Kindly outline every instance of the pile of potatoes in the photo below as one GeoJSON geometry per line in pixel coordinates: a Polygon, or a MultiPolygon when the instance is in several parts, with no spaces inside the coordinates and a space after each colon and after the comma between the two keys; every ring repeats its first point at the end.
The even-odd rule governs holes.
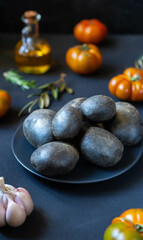
{"type": "Polygon", "coordinates": [[[32,154],[30,160],[33,167],[40,173],[48,176],[64,174],[72,170],[76,165],[80,156],[92,164],[97,166],[106,168],[107,167],[113,166],[119,162],[122,158],[124,150],[124,146],[132,146],[140,142],[143,136],[143,129],[140,115],[137,109],[129,103],[125,102],[116,102],[110,97],[102,95],[96,95],[88,98],[76,98],[66,104],[57,112],[47,109],[41,109],[33,111],[23,122],[23,132],[25,137],[30,144],[36,148],[32,154]]]}

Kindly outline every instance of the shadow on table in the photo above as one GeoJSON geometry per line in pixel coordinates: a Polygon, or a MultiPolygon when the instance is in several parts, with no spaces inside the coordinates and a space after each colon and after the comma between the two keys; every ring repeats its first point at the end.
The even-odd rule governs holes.
{"type": "Polygon", "coordinates": [[[94,73],[90,75],[88,75],[88,78],[93,78],[93,77],[97,79],[104,80],[107,78],[110,78],[116,75],[117,75],[117,68],[115,66],[108,64],[103,63],[103,65],[94,73]]]}
{"type": "Polygon", "coordinates": [[[57,192],[58,192],[69,195],[74,195],[87,196],[85,195],[92,196],[97,196],[101,195],[112,194],[112,192],[117,192],[120,190],[124,191],[127,190],[132,189],[134,185],[138,185],[140,181],[143,181],[142,168],[143,170],[143,156],[142,156],[138,163],[131,169],[125,173],[119,176],[112,179],[100,182],[95,183],[79,184],[70,184],[54,182],[43,180],[42,178],[36,177],[37,181],[41,181],[41,182],[57,192]]]}
{"type": "Polygon", "coordinates": [[[3,126],[11,125],[15,123],[17,123],[21,121],[21,119],[22,118],[18,117],[18,109],[14,108],[10,108],[6,115],[1,118],[0,121],[0,127],[3,126]]]}
{"type": "Polygon", "coordinates": [[[115,47],[118,43],[119,42],[118,39],[112,36],[107,36],[107,38],[100,44],[98,44],[98,47],[101,48],[110,48],[115,47]]]}
{"type": "Polygon", "coordinates": [[[27,218],[25,222],[22,226],[15,228],[7,226],[1,228],[1,234],[5,235],[7,238],[11,239],[15,238],[13,239],[40,239],[40,238],[43,234],[44,233],[44,229],[46,229],[48,228],[48,224],[41,213],[40,214],[41,210],[39,208],[38,210],[34,209],[33,213],[28,217],[27,218]]]}
{"type": "MultiPolygon", "coordinates": [[[[56,72],[56,74],[60,73],[59,74],[63,72],[64,73],[66,73],[68,68],[65,62],[63,60],[63,62],[58,60],[54,60],[52,63],[51,69],[50,69],[48,73],[50,74],[54,74],[54,76],[56,72]]],[[[57,79],[59,77],[57,74],[57,79]]]]}
{"type": "MultiPolygon", "coordinates": [[[[108,77],[110,78],[115,75],[118,73],[116,72],[118,72],[116,67],[112,65],[103,63],[101,67],[92,74],[85,75],[79,74],[74,73],[71,69],[67,67],[65,63],[55,62],[55,65],[53,66],[49,72],[50,74],[55,73],[55,72],[60,75],[61,72],[62,74],[62,72],[67,74],[67,76],[71,75],[72,74],[76,79],[77,77],[79,81],[82,78],[80,77],[85,78],[96,80],[95,79],[95,78],[97,79],[101,79],[106,80],[104,79],[108,77]]],[[[59,77],[58,75],[56,76],[59,77]]]]}

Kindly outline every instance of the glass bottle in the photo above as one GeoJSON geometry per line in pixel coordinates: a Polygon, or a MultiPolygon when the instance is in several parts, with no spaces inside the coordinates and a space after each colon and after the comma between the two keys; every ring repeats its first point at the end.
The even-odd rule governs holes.
{"type": "Polygon", "coordinates": [[[16,44],[15,51],[15,60],[20,71],[25,73],[38,74],[42,74],[46,72],[50,69],[51,65],[51,48],[48,42],[45,40],[39,37],[39,26],[38,22],[40,21],[41,17],[41,15],[34,11],[26,11],[22,17],[22,21],[27,25],[22,29],[22,36],[20,41],[16,44]]]}

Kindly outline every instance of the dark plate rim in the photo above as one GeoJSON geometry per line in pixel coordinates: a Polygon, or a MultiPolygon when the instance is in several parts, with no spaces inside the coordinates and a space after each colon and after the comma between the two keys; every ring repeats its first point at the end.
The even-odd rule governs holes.
{"type": "Polygon", "coordinates": [[[138,162],[142,155],[143,151],[143,141],[140,141],[140,143],[142,146],[142,148],[140,148],[140,151],[136,159],[130,165],[120,172],[118,172],[109,177],[101,178],[103,179],[91,180],[78,180],[80,181],[74,180],[76,181],[70,180],[66,180],[56,179],[52,177],[48,177],[39,173],[35,170],[33,168],[33,170],[28,167],[22,162],[19,159],[15,153],[14,148],[14,141],[17,134],[21,128],[23,124],[22,122],[17,128],[14,133],[11,142],[11,146],[12,152],[17,161],[27,170],[35,175],[44,179],[47,180],[54,182],[70,184],[85,184],[96,183],[106,181],[117,177],[123,174],[129,170],[138,162]]]}

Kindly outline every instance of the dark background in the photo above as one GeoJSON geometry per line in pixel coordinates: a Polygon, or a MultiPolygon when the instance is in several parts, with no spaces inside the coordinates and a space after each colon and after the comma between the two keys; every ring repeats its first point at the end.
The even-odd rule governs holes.
{"type": "Polygon", "coordinates": [[[72,33],[73,28],[76,23],[83,19],[89,18],[97,18],[106,24],[110,33],[123,34],[139,34],[143,33],[143,0],[80,0],[29,0],[0,0],[0,32],[8,32],[19,33],[23,25],[22,24],[20,18],[24,11],[29,10],[35,10],[42,14],[42,19],[40,25],[40,32],[47,33],[72,33]]]}

